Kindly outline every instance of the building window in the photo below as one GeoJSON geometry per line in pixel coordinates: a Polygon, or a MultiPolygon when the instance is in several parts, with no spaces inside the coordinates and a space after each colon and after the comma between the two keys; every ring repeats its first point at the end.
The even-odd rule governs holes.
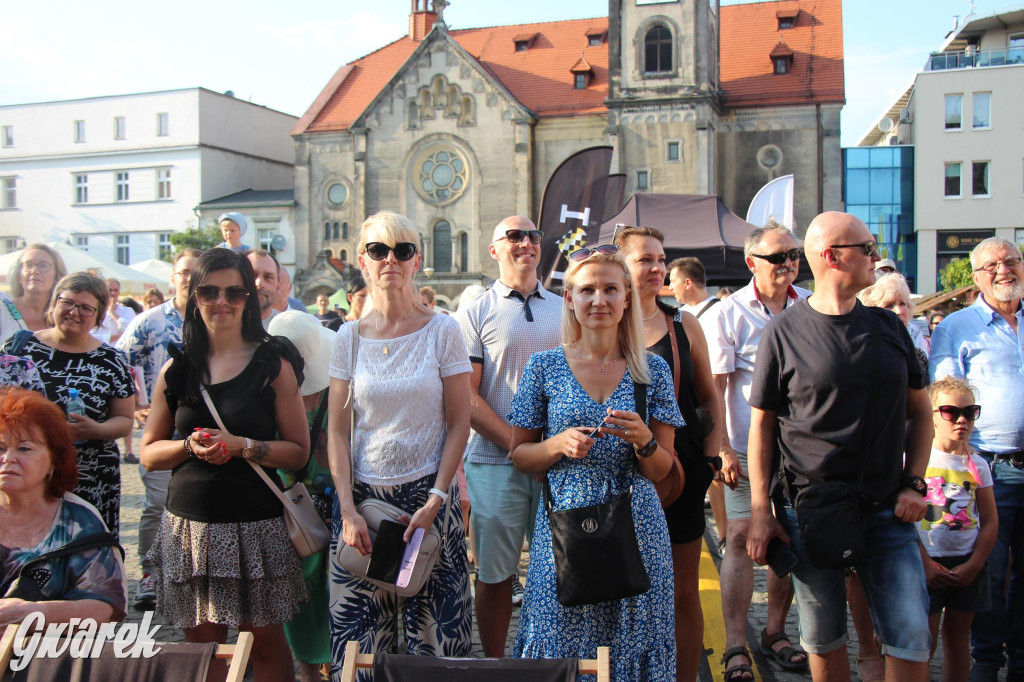
{"type": "Polygon", "coordinates": [[[129,172],[117,172],[115,177],[116,195],[116,201],[121,202],[129,201],[129,172]]]}
{"type": "Polygon", "coordinates": [[[514,42],[515,52],[523,52],[528,51],[530,44],[530,40],[518,40],[514,42]]]}
{"type": "Polygon", "coordinates": [[[603,35],[592,35],[588,37],[588,46],[593,47],[598,47],[602,45],[603,41],[603,35]]]}
{"type": "Polygon", "coordinates": [[[332,239],[339,239],[340,235],[339,223],[336,220],[332,225],[332,239]]]}
{"type": "Polygon", "coordinates": [[[773,72],[777,75],[784,75],[790,73],[792,69],[792,56],[777,56],[773,58],[773,66],[774,64],[773,72]]]}
{"type": "Polygon", "coordinates": [[[949,197],[961,197],[961,162],[945,163],[945,183],[944,196],[949,197]]]}
{"type": "Polygon", "coordinates": [[[130,235],[116,235],[116,261],[122,265],[130,265],[130,235]]]}
{"type": "Polygon", "coordinates": [[[672,70],[672,35],[667,27],[659,24],[651,28],[646,32],[644,40],[645,56],[644,60],[646,73],[668,72],[672,70]]]}
{"type": "Polygon", "coordinates": [[[945,95],[945,130],[960,130],[962,127],[962,94],[945,95]]]}
{"type": "Polygon", "coordinates": [[[462,195],[468,184],[468,166],[459,153],[449,147],[433,147],[418,158],[417,166],[418,178],[415,185],[416,190],[426,201],[436,204],[444,204],[453,201],[462,195]]]}
{"type": "Polygon", "coordinates": [[[125,117],[121,116],[114,117],[114,140],[125,140],[126,136],[125,117]]]}
{"type": "Polygon", "coordinates": [[[347,199],[348,191],[346,185],[339,183],[334,183],[327,189],[327,198],[330,204],[337,206],[343,205],[347,199]]]}
{"type": "Polygon", "coordinates": [[[169,119],[167,113],[158,113],[156,116],[157,129],[156,136],[169,136],[169,119]]]}
{"type": "Polygon", "coordinates": [[[794,28],[796,23],[796,17],[790,17],[778,17],[778,30],[790,29],[794,28]]]}
{"type": "Polygon", "coordinates": [[[162,168],[156,170],[157,192],[157,199],[171,199],[171,168],[162,168]]]}
{"type": "Polygon", "coordinates": [[[433,267],[437,273],[447,273],[451,272],[453,259],[452,253],[451,227],[449,222],[445,220],[441,220],[433,225],[433,267]]]}
{"type": "Polygon", "coordinates": [[[5,238],[4,241],[4,247],[3,252],[4,254],[11,253],[20,249],[20,238],[5,238]]]}
{"type": "Polygon", "coordinates": [[[258,229],[258,247],[273,253],[277,252],[272,247],[272,241],[277,232],[275,228],[258,229]]]}
{"type": "Polygon", "coordinates": [[[574,89],[581,90],[586,88],[587,84],[587,75],[584,73],[578,73],[574,75],[574,89]]]}
{"type": "Polygon", "coordinates": [[[346,222],[342,222],[341,233],[341,237],[344,241],[349,239],[349,224],[346,222]]]}
{"type": "Polygon", "coordinates": [[[342,249],[340,253],[340,259],[343,263],[347,263],[348,253],[347,255],[347,250],[343,249],[342,249]]]}
{"type": "Polygon", "coordinates": [[[667,143],[666,152],[666,159],[669,161],[676,161],[680,160],[680,142],[676,141],[671,141],[667,143]]]}
{"type": "Polygon", "coordinates": [[[650,189],[649,174],[649,170],[638,170],[636,173],[636,189],[639,191],[644,191],[650,189]]]}
{"type": "Polygon", "coordinates": [[[168,261],[172,256],[173,248],[170,240],[171,234],[170,232],[165,232],[157,234],[157,255],[158,259],[168,261]]]}
{"type": "Polygon", "coordinates": [[[973,120],[972,125],[974,129],[986,129],[991,127],[991,110],[990,106],[991,100],[991,93],[986,92],[984,93],[973,93],[972,104],[972,116],[973,120]]]}
{"type": "Polygon", "coordinates": [[[88,236],[75,236],[75,247],[84,251],[88,251],[89,245],[89,241],[88,236]]]}
{"type": "Polygon", "coordinates": [[[74,143],[84,143],[86,134],[85,131],[85,120],[74,120],[74,143]]]}
{"type": "Polygon", "coordinates": [[[462,232],[459,236],[460,247],[459,260],[459,271],[464,273],[468,271],[468,253],[469,249],[468,244],[468,235],[466,232],[462,232]]]}
{"type": "Polygon", "coordinates": [[[17,207],[16,177],[5,177],[0,179],[0,192],[2,192],[2,197],[0,197],[0,208],[9,209],[17,207]]]}
{"type": "Polygon", "coordinates": [[[14,146],[14,139],[13,126],[2,126],[2,146],[5,148],[10,148],[14,146]]]}
{"type": "Polygon", "coordinates": [[[79,174],[74,176],[75,188],[75,203],[80,204],[88,203],[88,176],[85,174],[79,174]]]}
{"type": "Polygon", "coordinates": [[[990,161],[976,161],[972,163],[972,196],[989,196],[989,173],[990,161]]]}

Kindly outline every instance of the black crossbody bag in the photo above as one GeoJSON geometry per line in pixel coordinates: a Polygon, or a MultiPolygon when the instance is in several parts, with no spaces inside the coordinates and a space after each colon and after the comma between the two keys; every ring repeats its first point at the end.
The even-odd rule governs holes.
{"type": "MultiPolygon", "coordinates": [[[[602,504],[553,512],[553,498],[547,473],[545,473],[543,490],[545,510],[550,525],[559,603],[565,606],[574,606],[612,601],[641,594],[649,590],[651,586],[639,549],[631,506],[632,490],[616,500],[602,504]]],[[[642,417],[646,420],[646,385],[634,384],[634,393],[638,409],[643,409],[642,417]]]]}

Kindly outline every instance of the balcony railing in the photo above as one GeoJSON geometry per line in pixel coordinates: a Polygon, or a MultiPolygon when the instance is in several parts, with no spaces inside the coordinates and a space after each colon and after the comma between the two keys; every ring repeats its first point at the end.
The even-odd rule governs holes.
{"type": "Polygon", "coordinates": [[[1000,50],[968,50],[956,52],[940,53],[932,53],[926,65],[926,70],[931,71],[999,66],[1019,64],[1024,64],[1024,47],[1014,47],[1000,50]]]}

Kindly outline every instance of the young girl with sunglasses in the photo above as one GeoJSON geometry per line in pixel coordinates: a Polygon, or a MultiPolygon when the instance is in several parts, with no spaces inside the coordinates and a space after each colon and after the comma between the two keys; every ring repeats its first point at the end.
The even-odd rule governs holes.
{"type": "Polygon", "coordinates": [[[945,612],[942,625],[944,682],[967,681],[970,668],[969,635],[974,614],[990,610],[990,591],[986,563],[996,540],[998,522],[990,469],[986,461],[969,450],[967,443],[981,410],[969,385],[962,379],[947,376],[932,383],[928,390],[933,409],[934,437],[926,474],[928,511],[918,527],[931,602],[930,621],[933,654],[936,647],[941,614],[945,612]]]}

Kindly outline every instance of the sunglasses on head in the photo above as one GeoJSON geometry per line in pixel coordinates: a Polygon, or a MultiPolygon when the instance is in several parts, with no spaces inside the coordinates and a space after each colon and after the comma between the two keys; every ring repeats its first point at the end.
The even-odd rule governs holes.
{"type": "Polygon", "coordinates": [[[201,305],[208,306],[215,305],[220,299],[222,295],[226,303],[232,307],[239,307],[244,305],[249,294],[248,290],[241,286],[230,286],[223,289],[212,285],[202,285],[195,288],[195,295],[197,302],[201,305]]]}
{"type": "Polygon", "coordinates": [[[376,261],[381,261],[387,258],[389,252],[394,252],[395,256],[398,261],[409,261],[417,254],[417,248],[415,244],[410,242],[399,242],[393,247],[381,242],[370,242],[366,244],[365,251],[370,258],[376,261]]]}
{"type": "Polygon", "coordinates": [[[795,248],[790,250],[767,255],[751,254],[751,256],[764,260],[773,265],[780,265],[789,260],[797,263],[802,255],[803,250],[799,248],[795,248]]]}
{"type": "Polygon", "coordinates": [[[932,412],[938,412],[944,420],[952,422],[957,421],[961,415],[968,421],[974,421],[980,416],[981,410],[981,405],[969,405],[962,408],[950,405],[941,405],[932,412]]]}
{"type": "Polygon", "coordinates": [[[575,262],[580,262],[596,254],[607,255],[613,255],[619,253],[619,247],[613,244],[607,244],[591,247],[587,247],[576,250],[567,255],[569,260],[575,262]]]}
{"type": "Polygon", "coordinates": [[[539,230],[510,229],[506,231],[503,238],[508,240],[511,243],[521,243],[528,237],[530,242],[535,245],[541,243],[543,236],[543,232],[539,230]]]}

